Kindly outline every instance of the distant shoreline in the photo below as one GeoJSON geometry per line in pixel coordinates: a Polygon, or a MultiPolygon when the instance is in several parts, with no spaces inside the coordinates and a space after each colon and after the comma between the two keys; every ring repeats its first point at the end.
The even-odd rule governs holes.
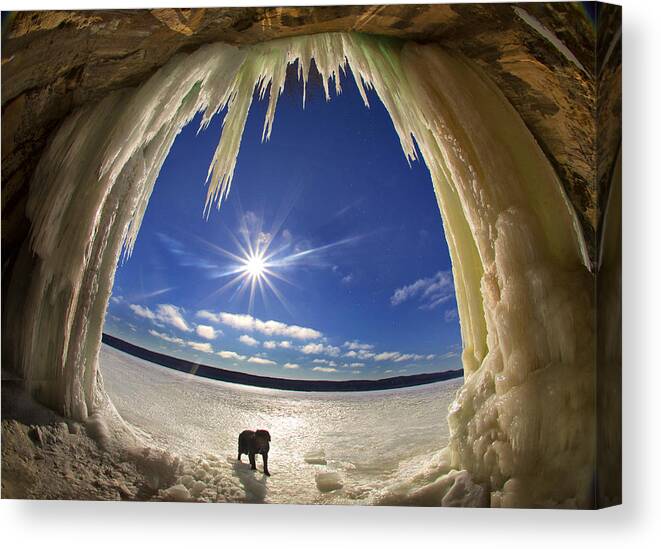
{"type": "Polygon", "coordinates": [[[193,375],[225,382],[273,389],[308,392],[352,392],[385,390],[418,386],[457,378],[463,376],[463,369],[441,372],[392,377],[376,380],[346,380],[342,381],[320,380],[303,380],[289,379],[261,376],[223,369],[196,363],[152,351],[104,333],[102,337],[102,342],[116,349],[158,365],[193,375]]]}

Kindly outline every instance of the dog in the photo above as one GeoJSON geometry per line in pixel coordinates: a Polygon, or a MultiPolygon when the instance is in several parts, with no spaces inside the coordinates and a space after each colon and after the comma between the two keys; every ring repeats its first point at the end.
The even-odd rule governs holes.
{"type": "Polygon", "coordinates": [[[271,439],[270,433],[265,430],[259,430],[255,431],[245,430],[238,436],[238,455],[237,460],[240,461],[243,454],[248,454],[251,466],[251,470],[256,470],[256,464],[255,457],[258,453],[262,456],[264,473],[266,476],[270,476],[268,468],[268,454],[270,447],[269,443],[271,439]]]}

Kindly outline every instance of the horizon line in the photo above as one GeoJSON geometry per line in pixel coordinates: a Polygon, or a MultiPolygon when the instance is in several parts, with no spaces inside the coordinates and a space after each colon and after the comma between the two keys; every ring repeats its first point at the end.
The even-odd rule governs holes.
{"type": "Polygon", "coordinates": [[[463,377],[463,368],[429,373],[403,375],[372,380],[366,379],[344,380],[320,380],[283,378],[253,374],[225,369],[164,354],[134,344],[106,333],[102,333],[102,342],[110,347],[155,364],[191,375],[219,381],[256,387],[303,392],[355,392],[385,390],[412,387],[463,377]]]}

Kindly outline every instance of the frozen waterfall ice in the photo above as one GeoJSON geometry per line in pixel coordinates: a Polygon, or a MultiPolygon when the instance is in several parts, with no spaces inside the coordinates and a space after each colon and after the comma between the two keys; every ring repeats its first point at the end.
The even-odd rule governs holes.
{"type": "Polygon", "coordinates": [[[58,130],[41,159],[30,187],[27,211],[33,229],[16,271],[31,274],[11,280],[5,348],[35,397],[64,414],[82,420],[108,404],[97,367],[103,321],[118,260],[131,253],[157,175],[178,132],[201,110],[204,126],[219,112],[227,108],[220,140],[210,167],[205,213],[222,202],[230,190],[243,130],[255,90],[269,101],[263,138],[272,133],[278,98],[284,88],[288,65],[295,63],[305,86],[313,59],[322,77],[326,99],[341,91],[341,76],[353,76],[366,105],[372,89],[387,108],[408,161],[418,160],[418,149],[430,171],[451,254],[462,333],[465,382],[449,412],[451,443],[422,470],[384,496],[385,504],[397,493],[397,503],[459,502],[475,493],[494,506],[553,505],[589,507],[594,459],[594,365],[593,280],[581,231],[572,208],[553,169],[517,113],[494,84],[471,61],[440,48],[357,34],[334,33],[290,38],[244,47],[217,44],[205,46],[193,53],[177,55],[139,88],[119,91],[72,114],[58,130]]]}

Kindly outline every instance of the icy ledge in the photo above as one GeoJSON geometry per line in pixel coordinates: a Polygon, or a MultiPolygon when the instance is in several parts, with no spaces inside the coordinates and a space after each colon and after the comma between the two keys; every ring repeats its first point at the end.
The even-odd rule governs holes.
{"type": "Polygon", "coordinates": [[[340,74],[352,75],[368,105],[368,90],[374,90],[387,109],[407,158],[417,160],[416,143],[430,171],[451,254],[464,349],[462,358],[467,379],[449,413],[451,438],[446,458],[426,478],[428,492],[448,486],[447,473],[468,492],[476,493],[471,481],[486,490],[485,505],[591,505],[594,436],[594,340],[592,283],[580,228],[554,172],[521,119],[497,88],[469,61],[434,45],[420,45],[355,34],[321,34],[274,41],[240,49],[219,43],[174,58],[138,89],[119,91],[71,115],[54,136],[35,173],[26,210],[33,227],[12,281],[7,305],[12,324],[5,329],[5,352],[37,399],[67,416],[84,421],[106,402],[97,363],[103,321],[120,253],[130,254],[158,172],[178,132],[199,110],[204,113],[203,125],[227,106],[222,135],[209,171],[209,188],[205,212],[220,204],[230,189],[242,134],[255,87],[270,101],[263,136],[270,135],[288,64],[298,61],[299,75],[306,82],[312,58],[322,75],[327,98],[341,91],[340,74]]]}

